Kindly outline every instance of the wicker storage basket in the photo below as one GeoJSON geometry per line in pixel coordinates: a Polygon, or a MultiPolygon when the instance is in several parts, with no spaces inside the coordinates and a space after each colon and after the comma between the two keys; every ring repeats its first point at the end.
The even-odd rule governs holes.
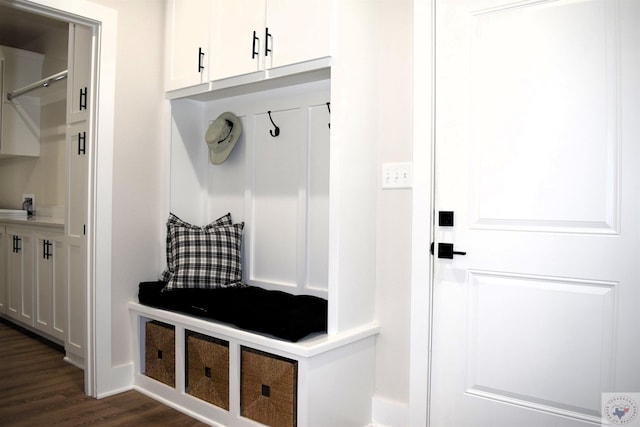
{"type": "Polygon", "coordinates": [[[175,388],[175,327],[170,325],[155,321],[146,322],[145,333],[145,375],[175,388]]]}
{"type": "Polygon", "coordinates": [[[241,415],[267,425],[277,427],[289,427],[297,425],[297,361],[285,358],[246,347],[241,347],[241,415]]]}
{"type": "Polygon", "coordinates": [[[186,347],[186,392],[191,395],[229,411],[229,343],[225,341],[188,331],[187,330],[186,347]]]}

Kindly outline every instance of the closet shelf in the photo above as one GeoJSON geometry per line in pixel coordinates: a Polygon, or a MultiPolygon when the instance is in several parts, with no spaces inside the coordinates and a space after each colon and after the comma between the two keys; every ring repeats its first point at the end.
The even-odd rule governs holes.
{"type": "Polygon", "coordinates": [[[57,73],[30,84],[23,87],[7,93],[7,99],[10,101],[15,98],[22,95],[42,87],[48,87],[51,83],[55,83],[64,79],[67,78],[68,70],[64,70],[57,73]]]}

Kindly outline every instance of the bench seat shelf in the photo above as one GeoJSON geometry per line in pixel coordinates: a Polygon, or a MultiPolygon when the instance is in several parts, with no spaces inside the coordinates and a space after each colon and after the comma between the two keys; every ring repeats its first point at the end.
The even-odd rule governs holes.
{"type": "Polygon", "coordinates": [[[219,426],[257,426],[261,425],[290,426],[363,425],[362,420],[370,419],[373,385],[374,345],[379,326],[375,323],[333,335],[315,334],[297,342],[291,342],[239,329],[233,326],[148,306],[130,301],[129,309],[134,341],[134,389],[208,424],[219,426]],[[153,378],[146,371],[146,361],[156,357],[173,357],[173,360],[160,361],[175,370],[174,386],[153,378]],[[213,399],[200,399],[187,382],[195,376],[205,382],[209,379],[215,383],[214,393],[227,396],[222,404],[213,399]],[[187,347],[193,348],[194,342],[203,348],[216,349],[214,367],[207,366],[210,354],[198,361],[200,373],[194,371],[193,353],[190,372],[187,347]],[[153,347],[158,329],[165,334],[160,346],[175,345],[175,351],[158,351],[153,347]],[[154,339],[147,340],[146,330],[154,330],[154,339]],[[228,368],[228,372],[211,372],[228,368]],[[228,390],[223,386],[228,380],[228,390]]]}

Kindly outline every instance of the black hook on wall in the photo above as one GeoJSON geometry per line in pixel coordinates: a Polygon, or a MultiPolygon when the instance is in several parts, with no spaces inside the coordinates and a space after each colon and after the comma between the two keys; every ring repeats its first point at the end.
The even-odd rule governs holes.
{"type": "Polygon", "coordinates": [[[272,137],[276,137],[279,136],[280,132],[280,128],[275,124],[271,116],[271,111],[268,111],[269,118],[271,122],[274,127],[274,129],[269,131],[269,132],[272,137]]]}

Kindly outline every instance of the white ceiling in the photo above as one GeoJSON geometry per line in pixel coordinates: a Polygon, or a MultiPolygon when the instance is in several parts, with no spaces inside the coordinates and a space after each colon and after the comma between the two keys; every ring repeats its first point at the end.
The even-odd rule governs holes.
{"type": "Polygon", "coordinates": [[[0,45],[20,48],[31,44],[33,41],[38,39],[52,30],[65,30],[68,26],[67,22],[59,21],[0,5],[0,45]]]}

